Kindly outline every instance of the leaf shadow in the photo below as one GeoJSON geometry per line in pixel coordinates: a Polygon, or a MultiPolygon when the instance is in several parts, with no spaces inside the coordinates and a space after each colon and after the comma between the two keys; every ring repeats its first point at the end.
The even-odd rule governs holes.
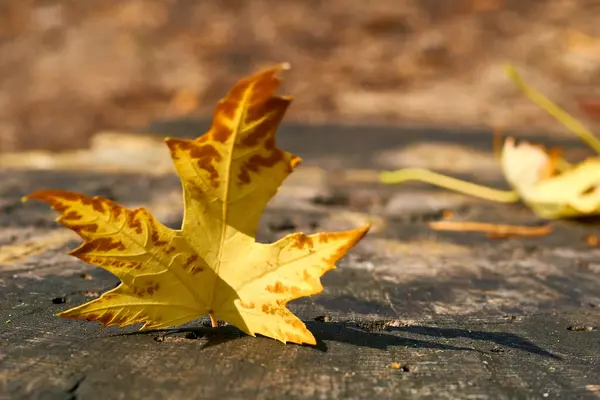
{"type": "MultiPolygon", "coordinates": [[[[453,351],[468,351],[482,353],[487,353],[472,347],[441,343],[431,340],[425,340],[398,336],[393,332],[401,332],[445,339],[455,339],[462,338],[481,341],[490,341],[497,345],[519,350],[545,357],[559,360],[562,358],[543,349],[532,342],[515,334],[502,332],[491,332],[415,325],[409,326],[397,327],[381,324],[384,328],[372,330],[361,328],[361,321],[343,322],[331,322],[305,321],[306,326],[313,334],[317,342],[317,345],[303,345],[324,352],[328,352],[329,348],[326,342],[335,342],[349,344],[353,346],[384,350],[395,346],[453,351]]],[[[202,326],[149,330],[139,331],[117,334],[111,336],[155,335],[156,341],[162,341],[169,336],[181,334],[185,334],[184,338],[192,340],[204,339],[205,343],[201,346],[201,350],[220,345],[248,336],[232,325],[214,327],[202,326]]]]}
{"type": "MultiPolygon", "coordinates": [[[[382,350],[386,350],[392,346],[400,346],[414,348],[425,348],[458,351],[479,351],[473,348],[443,344],[424,340],[405,338],[388,333],[377,333],[364,330],[352,323],[305,321],[306,325],[315,337],[317,345],[303,345],[324,352],[329,350],[326,341],[336,342],[349,344],[354,346],[365,347],[382,350]]],[[[206,339],[205,343],[201,346],[201,350],[226,343],[247,336],[236,327],[228,325],[215,328],[204,326],[162,329],[138,331],[118,334],[111,336],[156,335],[154,340],[163,341],[170,336],[184,334],[186,339],[206,339]]]]}
{"type": "Polygon", "coordinates": [[[496,345],[524,351],[541,356],[560,360],[562,358],[538,346],[534,343],[515,334],[503,332],[491,332],[451,328],[445,328],[437,327],[412,325],[414,326],[406,326],[398,327],[388,326],[386,330],[403,332],[447,339],[465,338],[465,339],[481,341],[489,341],[495,343],[496,345]]]}
{"type": "Polygon", "coordinates": [[[325,341],[329,341],[349,344],[354,346],[385,350],[389,347],[398,346],[413,348],[424,348],[457,351],[473,351],[477,352],[478,350],[468,347],[457,346],[416,339],[400,337],[389,333],[370,332],[362,329],[353,323],[339,322],[325,322],[309,321],[305,323],[317,340],[317,345],[312,347],[324,352],[329,351],[325,341]]]}

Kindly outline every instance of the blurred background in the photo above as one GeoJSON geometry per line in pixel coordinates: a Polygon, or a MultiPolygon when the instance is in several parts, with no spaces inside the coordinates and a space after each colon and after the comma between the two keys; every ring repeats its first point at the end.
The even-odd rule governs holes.
{"type": "Polygon", "coordinates": [[[502,72],[503,63],[513,62],[529,82],[595,129],[600,106],[600,45],[600,0],[381,0],[370,2],[343,0],[252,0],[1,0],[0,5],[0,153],[31,149],[53,150],[86,147],[94,133],[104,130],[142,130],[153,121],[180,118],[210,119],[214,105],[235,81],[265,66],[284,61],[292,63],[282,90],[295,98],[285,122],[363,124],[418,124],[442,126],[481,126],[562,131],[558,125],[517,91],[502,72]]]}

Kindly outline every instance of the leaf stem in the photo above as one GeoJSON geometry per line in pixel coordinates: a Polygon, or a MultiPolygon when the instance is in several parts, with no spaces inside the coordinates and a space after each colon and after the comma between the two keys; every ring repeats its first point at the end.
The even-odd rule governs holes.
{"type": "Polygon", "coordinates": [[[428,183],[454,191],[483,199],[497,202],[510,203],[519,201],[519,196],[517,192],[513,190],[500,190],[487,187],[468,182],[440,174],[429,170],[413,168],[408,168],[396,171],[382,172],[380,175],[380,182],[387,184],[396,184],[408,181],[419,181],[428,183]]]}
{"type": "Polygon", "coordinates": [[[529,86],[518,73],[512,64],[505,65],[505,71],[508,76],[527,97],[534,103],[543,109],[569,130],[576,135],[598,153],[600,154],[600,140],[589,130],[577,120],[547,98],[541,93],[529,86]]]}
{"type": "Polygon", "coordinates": [[[209,315],[211,322],[211,326],[214,328],[218,327],[218,322],[215,316],[211,311],[209,314],[209,315]]]}

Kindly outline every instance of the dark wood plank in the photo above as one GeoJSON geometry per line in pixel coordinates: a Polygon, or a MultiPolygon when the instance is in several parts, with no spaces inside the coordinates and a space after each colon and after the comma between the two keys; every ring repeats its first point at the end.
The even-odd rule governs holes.
{"type": "MultiPolygon", "coordinates": [[[[259,239],[268,242],[294,230],[311,231],[349,228],[375,217],[374,229],[358,247],[324,278],[325,290],[322,294],[293,302],[292,307],[305,321],[320,343],[316,346],[283,345],[270,339],[246,337],[233,327],[208,328],[206,319],[165,331],[138,333],[134,327],[101,329],[94,323],[57,319],[54,313],[83,302],[116,285],[118,280],[99,268],[90,267],[64,254],[79,243],[73,235],[53,222],[55,215],[44,204],[20,204],[19,197],[37,188],[61,188],[108,196],[125,205],[147,205],[162,221],[175,228],[181,221],[180,185],[174,174],[130,169],[119,173],[105,170],[90,171],[84,166],[47,171],[19,169],[0,171],[0,384],[2,396],[13,399],[133,398],[403,398],[595,398],[600,382],[600,249],[585,244],[584,236],[599,231],[597,223],[557,222],[552,235],[527,239],[489,239],[479,234],[434,232],[425,223],[440,217],[442,209],[451,209],[464,219],[518,223],[540,222],[521,205],[497,205],[473,200],[422,185],[386,188],[370,182],[357,183],[352,177],[368,169],[383,168],[392,150],[403,156],[403,150],[420,143],[448,146],[448,152],[421,162],[436,162],[435,157],[448,157],[457,144],[490,156],[491,135],[481,132],[445,134],[423,131],[395,135],[388,129],[361,129],[337,127],[289,127],[280,134],[282,146],[303,156],[304,163],[269,206],[261,224],[259,239]]],[[[459,174],[496,186],[504,185],[498,171],[473,164],[473,171],[459,174]]],[[[574,145],[574,156],[586,151],[574,145]]],[[[456,172],[450,162],[447,172],[456,172]]]]}

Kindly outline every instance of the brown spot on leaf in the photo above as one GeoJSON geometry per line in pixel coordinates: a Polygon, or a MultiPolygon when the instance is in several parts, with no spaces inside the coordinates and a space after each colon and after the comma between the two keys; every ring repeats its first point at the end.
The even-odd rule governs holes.
{"type": "Polygon", "coordinates": [[[273,167],[276,164],[284,159],[285,154],[282,150],[278,149],[273,149],[268,156],[256,155],[252,156],[241,168],[238,177],[241,182],[242,183],[246,184],[250,182],[250,172],[259,173],[262,167],[267,168],[273,167]]]}
{"type": "Polygon", "coordinates": [[[250,110],[247,115],[247,124],[265,118],[259,124],[254,127],[251,132],[247,133],[245,137],[241,141],[241,145],[244,147],[252,147],[256,146],[267,137],[273,136],[277,127],[280,123],[291,100],[289,99],[278,97],[272,97],[259,107],[255,107],[250,110]]]}
{"type": "Polygon", "coordinates": [[[109,252],[113,250],[123,251],[126,250],[126,246],[118,240],[114,239],[110,237],[102,237],[93,240],[89,242],[85,243],[73,252],[72,254],[76,256],[87,253],[94,252],[109,252]]]}
{"type": "Polygon", "coordinates": [[[155,227],[152,227],[151,232],[151,240],[155,245],[159,240],[159,232],[158,234],[157,230],[153,229],[155,227]]]}
{"type": "Polygon", "coordinates": [[[143,267],[143,263],[136,261],[127,260],[123,260],[118,258],[105,257],[98,257],[90,256],[87,254],[79,252],[80,248],[70,254],[75,256],[84,261],[88,263],[106,267],[110,269],[122,269],[120,268],[128,269],[132,269],[139,270],[143,267]]]}
{"type": "Polygon", "coordinates": [[[253,309],[255,308],[255,304],[253,302],[245,303],[240,301],[239,303],[240,307],[247,309],[253,309]]]}
{"type": "Polygon", "coordinates": [[[76,225],[66,224],[69,227],[75,232],[82,237],[87,236],[91,233],[93,233],[97,232],[99,227],[98,224],[94,223],[88,224],[76,225]]]}
{"type": "Polygon", "coordinates": [[[190,273],[193,275],[195,275],[204,271],[204,268],[199,266],[195,266],[191,268],[190,273]]]}
{"type": "MultiPolygon", "coordinates": [[[[90,203],[93,209],[93,210],[99,213],[103,213],[105,212],[104,203],[104,199],[100,197],[95,197],[93,198],[87,198],[86,200],[89,200],[89,205],[90,203]]],[[[85,200],[81,200],[83,203],[87,205],[85,200]]]]}
{"type": "Polygon", "coordinates": [[[83,217],[82,215],[73,210],[70,211],[63,215],[62,220],[65,221],[76,221],[82,219],[83,217]]]}
{"type": "Polygon", "coordinates": [[[149,215],[147,221],[147,222],[151,237],[151,242],[156,246],[162,246],[167,244],[169,242],[162,240],[160,240],[160,236],[158,228],[155,220],[153,216],[149,215]]]}
{"type": "Polygon", "coordinates": [[[247,184],[251,182],[251,180],[249,172],[247,168],[242,168],[239,173],[238,176],[239,181],[243,184],[247,184]]]}
{"type": "Polygon", "coordinates": [[[199,144],[207,142],[209,139],[209,135],[205,134],[195,139],[195,142],[199,144]]]}
{"type": "Polygon", "coordinates": [[[295,297],[301,295],[302,291],[300,288],[294,286],[290,287],[284,285],[280,282],[278,281],[273,285],[269,285],[265,288],[268,292],[272,293],[281,294],[287,293],[291,294],[292,297],[295,297]]]}
{"type": "Polygon", "coordinates": [[[597,187],[596,185],[591,185],[584,190],[581,193],[582,196],[590,195],[594,193],[596,191],[597,187]]]}
{"type": "Polygon", "coordinates": [[[328,243],[331,236],[327,233],[320,233],[318,236],[318,242],[321,243],[328,243]]]}
{"type": "Polygon", "coordinates": [[[295,241],[295,243],[291,246],[299,249],[303,249],[305,247],[313,248],[314,246],[313,239],[310,237],[303,234],[300,234],[294,237],[295,241]]]}
{"type": "Polygon", "coordinates": [[[119,218],[122,212],[122,207],[119,206],[115,204],[111,204],[111,210],[113,217],[115,220],[119,218]]]}
{"type": "Polygon", "coordinates": [[[222,159],[221,155],[214,146],[210,144],[195,147],[195,151],[192,152],[191,155],[197,162],[198,167],[208,172],[211,185],[215,188],[219,188],[219,172],[213,164],[218,162],[222,159]]]}
{"type": "Polygon", "coordinates": [[[193,254],[189,256],[184,263],[184,269],[187,270],[191,269],[191,265],[197,261],[199,257],[198,254],[193,254]]]}
{"type": "Polygon", "coordinates": [[[278,281],[274,284],[276,285],[268,285],[266,288],[267,291],[273,293],[277,293],[279,294],[284,293],[288,291],[288,287],[282,284],[282,283],[278,281]]]}
{"type": "Polygon", "coordinates": [[[219,174],[214,164],[219,162],[222,158],[221,155],[216,148],[205,140],[197,140],[193,141],[189,140],[169,139],[168,144],[171,150],[172,156],[177,159],[177,151],[180,151],[188,153],[190,158],[196,161],[198,168],[206,171],[209,175],[210,184],[215,188],[219,186],[219,174]]]}
{"type": "Polygon", "coordinates": [[[291,324],[294,328],[299,329],[304,329],[305,327],[305,326],[300,320],[294,319],[291,324]]]}
{"type": "Polygon", "coordinates": [[[177,249],[176,248],[176,247],[172,245],[170,246],[165,250],[166,254],[170,254],[177,249]]]}
{"type": "Polygon", "coordinates": [[[159,286],[159,284],[158,283],[154,283],[151,281],[149,281],[146,288],[145,292],[149,295],[151,296],[158,290],[159,286]]]}
{"type": "MultiPolygon", "coordinates": [[[[94,313],[88,313],[90,314],[86,314],[85,319],[88,321],[97,321],[98,319],[98,315],[94,313]]],[[[70,314],[65,314],[60,316],[71,319],[78,318],[77,316],[74,316],[70,314]]]]}
{"type": "Polygon", "coordinates": [[[279,309],[271,306],[267,304],[263,304],[261,308],[262,312],[266,314],[272,315],[276,315],[279,311],[279,309]]]}
{"type": "Polygon", "coordinates": [[[113,313],[108,311],[99,316],[95,319],[98,321],[102,322],[105,326],[109,325],[114,318],[115,317],[113,313]]]}
{"type": "Polygon", "coordinates": [[[128,213],[128,220],[127,222],[128,226],[138,234],[142,234],[143,230],[142,225],[142,216],[138,215],[139,214],[143,214],[145,210],[141,209],[136,209],[128,213]]]}
{"type": "Polygon", "coordinates": [[[216,108],[213,119],[213,123],[209,132],[209,137],[216,142],[225,143],[233,133],[224,122],[229,121],[233,119],[238,106],[236,103],[230,100],[220,101],[216,108]]]}

